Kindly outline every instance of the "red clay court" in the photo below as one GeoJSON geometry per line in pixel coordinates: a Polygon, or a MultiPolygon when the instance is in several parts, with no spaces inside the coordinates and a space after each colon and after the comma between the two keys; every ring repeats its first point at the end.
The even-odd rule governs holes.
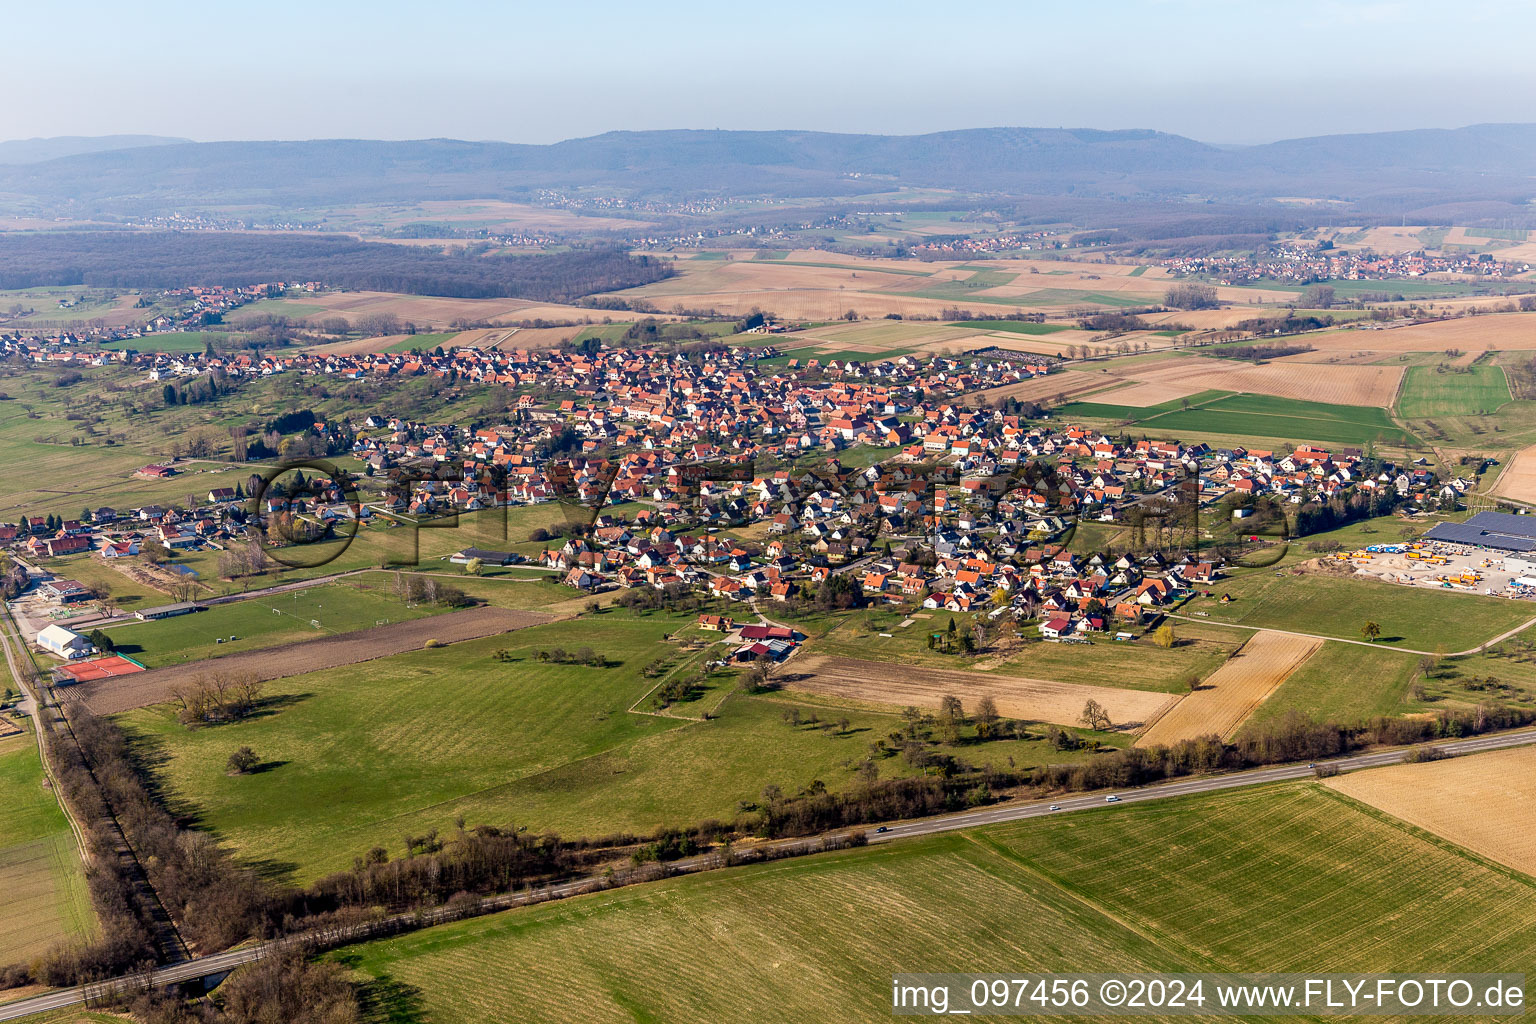
{"type": "Polygon", "coordinates": [[[136,662],[118,655],[113,655],[76,664],[62,665],[54,670],[56,681],[62,683],[81,683],[144,672],[146,667],[136,662]]]}

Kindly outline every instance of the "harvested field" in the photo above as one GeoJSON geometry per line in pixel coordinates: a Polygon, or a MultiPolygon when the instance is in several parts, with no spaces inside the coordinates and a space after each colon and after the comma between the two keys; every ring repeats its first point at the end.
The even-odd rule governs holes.
{"type": "MultiPolygon", "coordinates": [[[[294,320],[340,317],[350,320],[373,314],[392,314],[421,327],[444,331],[457,321],[502,323],[538,319],[565,321],[584,321],[592,318],[594,312],[589,308],[551,304],[512,298],[475,299],[409,295],[370,291],[347,291],[305,295],[298,299],[272,299],[253,304],[245,312],[252,314],[290,315],[294,320]]],[[[241,315],[237,312],[230,317],[237,327],[241,315]]]]}
{"type": "Polygon", "coordinates": [[[1178,357],[1134,366],[1122,371],[1123,376],[1142,383],[1188,387],[1194,390],[1218,390],[1264,394],[1278,397],[1343,405],[1390,407],[1394,402],[1404,370],[1402,366],[1352,365],[1328,365],[1293,363],[1269,363],[1260,365],[1202,357],[1178,357]]]}
{"type": "Polygon", "coordinates": [[[837,657],[815,656],[796,659],[782,681],[791,689],[870,703],[938,709],[943,695],[956,695],[969,708],[986,695],[993,698],[1002,717],[1077,726],[1086,701],[1095,700],[1105,707],[1118,731],[1133,731],[1158,718],[1178,699],[1166,693],[1067,683],[972,671],[936,669],[910,666],[898,674],[890,664],[837,657]]]}
{"type": "Polygon", "coordinates": [[[798,347],[803,342],[814,342],[826,349],[860,351],[875,354],[892,349],[908,350],[917,349],[927,352],[949,352],[990,344],[991,338],[983,331],[932,323],[910,324],[896,321],[866,321],[821,328],[786,336],[781,343],[782,348],[798,347]],[[954,344],[964,341],[969,344],[954,344]]]}
{"type": "Polygon", "coordinates": [[[1141,408],[1155,406],[1199,393],[1205,389],[1195,380],[1177,382],[1155,383],[1134,383],[1095,395],[1095,402],[1141,408]]]}
{"type": "Polygon", "coordinates": [[[1322,641],[1269,631],[1257,633],[1202,683],[1199,689],[1184,697],[1138,738],[1138,746],[1164,745],[1170,746],[1180,741],[1213,734],[1226,738],[1304,662],[1321,647],[1322,641]]]}
{"type": "Polygon", "coordinates": [[[1104,374],[1093,374],[1081,371],[1068,370],[999,387],[971,393],[965,399],[973,404],[980,402],[992,403],[998,399],[1011,397],[1024,401],[1050,401],[1061,395],[1070,400],[1112,385],[1114,378],[1104,374]]]}
{"type": "Polygon", "coordinates": [[[129,677],[79,685],[63,691],[66,699],[82,703],[98,714],[112,714],[169,700],[176,687],[213,672],[251,674],[267,681],[374,660],[424,648],[433,640],[446,644],[501,634],[554,620],[555,616],[546,613],[483,607],[395,624],[148,671],[129,677]]]}
{"type": "Polygon", "coordinates": [[[1331,788],[1483,856],[1523,872],[1536,876],[1536,828],[1532,828],[1528,809],[1536,799],[1536,748],[1522,747],[1418,764],[1407,764],[1341,775],[1325,783],[1331,788]]]}
{"type": "Polygon", "coordinates": [[[1512,460],[1503,470],[1498,479],[1494,494],[1520,501],[1536,503],[1536,445],[1524,449],[1515,454],[1512,460]]]}
{"type": "Polygon", "coordinates": [[[1455,319],[1390,328],[1362,329],[1307,335],[1306,340],[1321,351],[1343,350],[1350,351],[1368,350],[1391,353],[1412,352],[1442,352],[1449,349],[1465,351],[1506,350],[1536,350],[1536,314],[1502,313],[1479,316],[1463,316],[1455,319]]]}

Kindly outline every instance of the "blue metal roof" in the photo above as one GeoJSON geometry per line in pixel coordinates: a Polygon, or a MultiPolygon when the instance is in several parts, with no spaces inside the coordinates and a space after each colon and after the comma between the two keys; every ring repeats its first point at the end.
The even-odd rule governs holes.
{"type": "Polygon", "coordinates": [[[1476,514],[1462,524],[1446,523],[1437,524],[1425,535],[1427,539],[1516,551],[1536,551],[1536,516],[1525,516],[1490,511],[1476,514]]]}

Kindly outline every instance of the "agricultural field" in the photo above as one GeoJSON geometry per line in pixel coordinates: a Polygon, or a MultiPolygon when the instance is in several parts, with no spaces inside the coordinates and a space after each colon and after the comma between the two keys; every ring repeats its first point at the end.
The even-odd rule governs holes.
{"type": "Polygon", "coordinates": [[[1515,453],[1498,477],[1494,492],[1498,495],[1529,503],[1536,503],[1536,446],[1530,446],[1515,453]]]}
{"type": "Polygon", "coordinates": [[[14,963],[44,952],[61,941],[88,937],[96,927],[86,888],[84,871],[73,833],[51,790],[46,787],[35,736],[26,731],[0,738],[0,963],[14,963]]]}
{"type": "Polygon", "coordinates": [[[1037,401],[1057,404],[1100,391],[1112,385],[1113,381],[1102,375],[1076,370],[1066,370],[968,394],[964,398],[969,404],[991,403],[1004,398],[1013,398],[1023,401],[1037,401]]]}
{"type": "Polygon", "coordinates": [[[1177,392],[1183,389],[1166,385],[1140,384],[1134,383],[1109,390],[1095,393],[1092,401],[1075,401],[1060,407],[1058,414],[1067,419],[1138,420],[1197,406],[1228,396],[1230,393],[1216,390],[1192,392],[1184,395],[1175,394],[1167,398],[1161,397],[1170,390],[1177,392]],[[1146,405],[1137,404],[1145,399],[1146,405]]]}
{"type": "Polygon", "coordinates": [[[1536,749],[1527,747],[1481,753],[1444,760],[1394,766],[1377,771],[1356,772],[1328,780],[1328,787],[1493,861],[1536,877],[1536,830],[1530,827],[1529,809],[1536,800],[1536,749]]]}
{"type": "Polygon", "coordinates": [[[1268,438],[1361,446],[1376,444],[1410,444],[1414,436],[1394,423],[1383,409],[1249,394],[1218,399],[1190,409],[1163,413],[1140,421],[1150,428],[1166,433],[1186,431],[1233,436],[1268,438]]]}
{"type": "Polygon", "coordinates": [[[1255,634],[1216,671],[1202,680],[1199,687],[1183,697],[1137,738],[1138,746],[1173,745],[1183,740],[1209,735],[1229,738],[1254,710],[1268,699],[1284,681],[1317,651],[1323,641],[1264,631],[1255,634]]]}
{"type": "Polygon", "coordinates": [[[1414,366],[1409,368],[1397,406],[1398,415],[1411,419],[1440,416],[1490,415],[1512,399],[1504,369],[1495,365],[1482,364],[1463,368],[1462,372],[1445,372],[1436,367],[1414,366]]]}
{"type": "Polygon", "coordinates": [[[978,329],[994,332],[1017,334],[1029,336],[1045,336],[1073,329],[1068,324],[1038,323],[1026,321],[998,320],[954,321],[948,326],[978,329]]]}
{"type": "Polygon", "coordinates": [[[873,321],[822,327],[784,336],[777,341],[780,348],[800,347],[809,343],[824,350],[867,354],[866,358],[874,359],[918,352],[925,354],[958,352],[985,346],[988,342],[987,336],[976,330],[929,323],[907,323],[899,321],[873,321]]]}
{"type": "MultiPolygon", "coordinates": [[[[162,782],[241,855],[265,861],[302,881],[342,867],[376,844],[395,851],[402,833],[448,832],[459,813],[469,821],[593,836],[734,817],[739,800],[755,801],[768,783],[794,794],[818,779],[834,790],[856,784],[855,764],[869,755],[869,743],[903,727],[900,714],[827,704],[781,692],[756,697],[738,693],[735,674],[709,675],[691,696],[660,709],[648,695],[665,682],[699,669],[712,650],[667,640],[694,616],[638,615],[613,610],[592,618],[536,626],[505,635],[269,682],[263,694],[271,713],[215,728],[188,731],[165,704],[126,712],[118,720],[163,755],[162,782]],[[269,768],[245,777],[225,776],[222,766],[233,748],[249,744],[269,768]],[[607,660],[602,669],[540,660],[537,652],[590,647],[607,660]],[[799,725],[784,718],[792,708],[801,712],[799,725]]],[[[969,763],[1035,764],[1093,756],[1086,752],[1057,752],[1042,738],[967,744],[961,754],[969,763]]],[[[916,772],[899,757],[876,760],[882,777],[916,772]]]]}
{"type": "Polygon", "coordinates": [[[1404,369],[1388,365],[1324,365],[1276,361],[1259,364],[1210,356],[1179,356],[1143,361],[1113,371],[1135,382],[1184,388],[1190,393],[1213,389],[1333,405],[1390,407],[1396,395],[1404,369]]]}
{"type": "Polygon", "coordinates": [[[1181,614],[1201,613],[1213,621],[1240,624],[1250,627],[1293,631],[1317,636],[1358,640],[1364,622],[1377,621],[1383,632],[1374,646],[1447,653],[1471,649],[1536,618],[1536,605],[1502,598],[1408,587],[1350,576],[1346,577],[1289,569],[1276,573],[1265,570],[1248,572],[1220,581],[1220,593],[1232,596],[1231,603],[1223,605],[1216,598],[1196,597],[1180,609],[1181,614]]]}
{"type": "Polygon", "coordinates": [[[1102,685],[1067,683],[995,672],[910,667],[895,674],[887,663],[839,657],[809,655],[798,658],[783,684],[790,689],[862,704],[902,708],[910,705],[937,711],[946,695],[957,696],[965,707],[972,707],[984,697],[992,697],[1003,717],[1064,725],[1077,725],[1088,700],[1098,701],[1106,710],[1117,731],[1136,731],[1161,716],[1177,699],[1167,693],[1102,685]]]}
{"type": "Polygon", "coordinates": [[[241,321],[259,316],[285,316],[294,320],[339,317],[351,321],[371,315],[393,315],[406,322],[431,330],[447,330],[460,321],[485,321],[492,324],[536,319],[584,321],[592,316],[591,309],[510,298],[481,299],[421,296],[369,291],[335,291],[263,300],[241,307],[225,319],[236,328],[241,321]]]}
{"type": "Polygon", "coordinates": [[[785,1022],[874,1019],[889,1013],[889,975],[899,970],[966,971],[1001,962],[1020,973],[1051,973],[1087,962],[1104,971],[1389,971],[1520,970],[1536,950],[1532,884],[1310,783],[1047,818],[811,858],[681,878],[473,920],[355,947],[335,956],[397,1001],[401,1014],[475,1024],[502,1020],[510,1004],[528,1021],[565,1021],[577,1001],[586,1020],[750,1019],[766,1004],[785,1022]],[[707,935],[710,957],[682,956],[707,935]]]}
{"type": "Polygon", "coordinates": [[[1380,353],[1445,352],[1449,350],[1478,353],[1491,350],[1504,351],[1512,350],[1525,351],[1536,349],[1536,315],[1524,313],[1500,313],[1465,317],[1387,328],[1378,327],[1308,335],[1307,340],[1319,350],[1370,350],[1380,353]]]}

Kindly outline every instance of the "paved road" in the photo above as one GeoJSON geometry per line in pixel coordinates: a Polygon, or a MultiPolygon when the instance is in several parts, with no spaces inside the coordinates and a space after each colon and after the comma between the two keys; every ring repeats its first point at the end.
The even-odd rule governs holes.
{"type": "MultiPolygon", "coordinates": [[[[867,829],[869,843],[880,843],[1038,817],[1098,809],[1111,814],[1119,805],[1159,800],[1308,778],[1315,772],[1302,763],[1190,779],[1148,787],[1059,798],[1055,801],[1031,801],[891,824],[883,832],[867,829]],[[1118,796],[1117,803],[1107,803],[1106,796],[1118,796]]],[[[182,982],[220,975],[240,965],[254,961],[275,947],[271,942],[183,962],[156,970],[152,978],[158,983],[182,982]]],[[[508,909],[584,894],[602,888],[595,880],[585,879],[484,899],[481,906],[488,911],[508,909]]],[[[83,1003],[86,997],[83,988],[55,991],[0,1005],[0,1022],[36,1013],[83,1003]]],[[[1536,728],[1436,744],[1448,754],[1461,755],[1536,744],[1536,728]]],[[[1328,760],[1327,764],[1344,772],[1403,763],[1409,748],[1399,748],[1328,760]]],[[[708,854],[674,862],[669,866],[674,873],[706,871],[721,866],[717,854],[708,854]]],[[[820,843],[822,836],[766,844],[782,850],[806,849],[820,843]]],[[[435,910],[422,916],[430,924],[451,919],[447,911],[435,910]]],[[[117,979],[117,983],[129,984],[144,977],[135,975],[117,979]]]]}

